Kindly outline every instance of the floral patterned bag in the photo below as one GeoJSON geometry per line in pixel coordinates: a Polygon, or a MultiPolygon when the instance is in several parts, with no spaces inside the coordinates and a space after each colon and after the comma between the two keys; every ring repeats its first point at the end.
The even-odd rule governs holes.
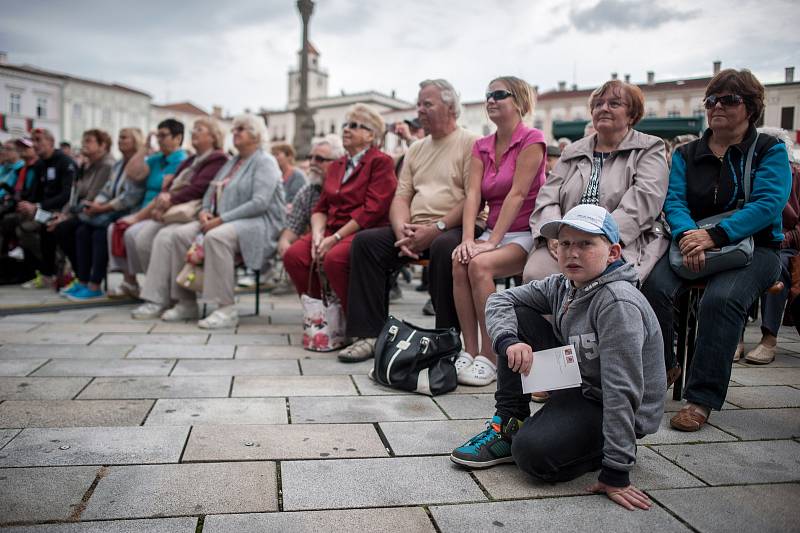
{"type": "Polygon", "coordinates": [[[301,295],[301,301],[303,309],[303,323],[304,327],[303,340],[303,346],[306,350],[318,352],[327,352],[336,350],[345,346],[346,342],[345,329],[345,314],[342,306],[338,298],[330,288],[327,279],[321,269],[315,262],[311,267],[310,277],[316,272],[319,276],[321,291],[321,298],[317,299],[305,294],[301,295]]]}

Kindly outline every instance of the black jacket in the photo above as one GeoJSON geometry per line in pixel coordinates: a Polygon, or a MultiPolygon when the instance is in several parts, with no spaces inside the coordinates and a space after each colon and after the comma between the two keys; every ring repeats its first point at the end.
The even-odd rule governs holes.
{"type": "Polygon", "coordinates": [[[74,161],[59,150],[55,150],[49,159],[40,159],[35,166],[35,178],[24,199],[34,203],[39,203],[42,209],[48,211],[59,211],[69,200],[72,185],[77,173],[77,166],[74,161]]]}

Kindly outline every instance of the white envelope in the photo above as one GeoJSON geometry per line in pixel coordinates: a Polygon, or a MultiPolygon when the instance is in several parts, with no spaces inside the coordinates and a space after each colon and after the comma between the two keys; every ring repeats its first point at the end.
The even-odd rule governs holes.
{"type": "Polygon", "coordinates": [[[531,370],[528,376],[521,375],[523,393],[527,393],[556,390],[577,387],[582,383],[578,362],[578,357],[572,344],[533,353],[533,361],[531,370]]]}

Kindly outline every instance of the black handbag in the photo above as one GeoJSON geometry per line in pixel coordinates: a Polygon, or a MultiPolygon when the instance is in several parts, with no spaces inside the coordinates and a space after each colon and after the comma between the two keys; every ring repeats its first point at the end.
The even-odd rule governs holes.
{"type": "Polygon", "coordinates": [[[457,388],[457,375],[454,362],[461,350],[460,334],[454,328],[444,329],[424,329],[396,318],[390,315],[376,341],[374,368],[371,375],[374,380],[389,387],[434,396],[449,392],[457,388]]]}

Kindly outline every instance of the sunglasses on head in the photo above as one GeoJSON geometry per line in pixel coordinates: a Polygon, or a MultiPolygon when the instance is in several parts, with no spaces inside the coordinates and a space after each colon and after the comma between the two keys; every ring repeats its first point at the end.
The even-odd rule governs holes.
{"type": "Polygon", "coordinates": [[[731,94],[722,96],[710,95],[705,98],[704,105],[706,109],[711,109],[715,107],[718,102],[724,107],[729,107],[738,105],[743,103],[743,97],[736,94],[731,94]]]}
{"type": "Polygon", "coordinates": [[[496,90],[492,91],[486,91],[486,99],[487,101],[491,99],[498,101],[503,100],[509,97],[513,97],[515,95],[511,92],[506,90],[496,90]]]}
{"type": "Polygon", "coordinates": [[[348,121],[350,122],[345,122],[342,126],[343,129],[363,129],[372,132],[372,128],[364,124],[353,121],[348,121]]]}
{"type": "Polygon", "coordinates": [[[322,163],[329,162],[334,160],[334,158],[327,158],[317,154],[310,156],[309,159],[317,163],[322,163]]]}

